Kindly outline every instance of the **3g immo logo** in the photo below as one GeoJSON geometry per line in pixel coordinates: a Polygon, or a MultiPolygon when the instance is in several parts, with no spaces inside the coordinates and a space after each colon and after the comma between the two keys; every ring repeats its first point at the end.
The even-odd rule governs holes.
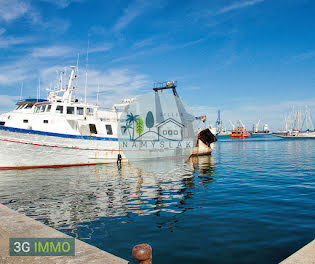
{"type": "Polygon", "coordinates": [[[10,238],[10,256],[75,256],[75,238],[10,238]]]}

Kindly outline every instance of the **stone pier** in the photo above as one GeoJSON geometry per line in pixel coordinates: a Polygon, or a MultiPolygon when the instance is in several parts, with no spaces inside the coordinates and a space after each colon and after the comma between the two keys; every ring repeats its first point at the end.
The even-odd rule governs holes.
{"type": "Polygon", "coordinates": [[[308,244],[290,256],[281,262],[280,264],[315,264],[315,240],[314,240],[308,244]]]}
{"type": "Polygon", "coordinates": [[[85,264],[89,263],[96,264],[100,263],[105,264],[127,264],[129,262],[79,240],[75,239],[75,256],[9,256],[9,238],[19,237],[20,238],[34,238],[38,237],[51,238],[64,238],[69,236],[58,231],[30,218],[26,216],[16,212],[1,204],[0,205],[0,264],[4,263],[7,264],[15,263],[36,264],[50,264],[54,263],[85,264]]]}

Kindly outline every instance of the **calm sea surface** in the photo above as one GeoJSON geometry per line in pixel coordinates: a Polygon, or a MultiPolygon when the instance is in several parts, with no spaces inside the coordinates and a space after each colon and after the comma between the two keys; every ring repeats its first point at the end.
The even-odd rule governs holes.
{"type": "Polygon", "coordinates": [[[255,136],[242,140],[232,140],[227,137],[218,137],[212,157],[198,157],[174,172],[162,175],[146,173],[127,164],[123,164],[120,170],[114,165],[53,169],[0,172],[0,202],[17,211],[27,215],[61,231],[123,258],[132,260],[131,250],[134,245],[145,242],[153,246],[153,263],[277,263],[315,238],[315,140],[286,140],[270,136],[255,136]]]}

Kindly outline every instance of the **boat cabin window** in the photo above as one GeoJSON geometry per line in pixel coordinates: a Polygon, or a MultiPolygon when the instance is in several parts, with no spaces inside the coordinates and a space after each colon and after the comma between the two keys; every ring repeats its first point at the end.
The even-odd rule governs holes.
{"type": "Polygon", "coordinates": [[[4,121],[0,121],[0,126],[4,126],[5,124],[5,122],[4,121]]]}
{"type": "Polygon", "coordinates": [[[46,112],[50,112],[51,110],[52,105],[48,105],[46,111],[46,112]]]}
{"type": "Polygon", "coordinates": [[[37,113],[40,111],[40,106],[36,106],[34,112],[37,113]]]}
{"type": "Polygon", "coordinates": [[[67,107],[67,114],[74,114],[74,107],[67,107]]]}
{"type": "Polygon", "coordinates": [[[63,106],[58,105],[56,108],[56,113],[58,113],[62,114],[63,112],[63,106]]]}
{"type": "Polygon", "coordinates": [[[25,109],[28,109],[32,108],[33,105],[31,104],[27,104],[25,107],[25,109]]]}
{"type": "Polygon", "coordinates": [[[45,124],[48,124],[48,120],[43,120],[44,125],[45,124]]]}
{"type": "Polygon", "coordinates": [[[82,107],[77,107],[77,115],[83,115],[84,114],[84,110],[83,112],[84,108],[82,107]]]}
{"type": "Polygon", "coordinates": [[[23,123],[28,123],[28,120],[24,119],[26,120],[23,120],[23,123]]]}
{"type": "Polygon", "coordinates": [[[89,115],[93,115],[94,111],[94,109],[92,108],[86,108],[86,114],[89,115]]]}
{"type": "Polygon", "coordinates": [[[106,129],[107,135],[113,135],[112,128],[112,126],[110,125],[105,125],[106,129]]]}
{"type": "Polygon", "coordinates": [[[90,132],[92,134],[97,134],[97,132],[96,125],[94,124],[89,124],[90,132]]]}
{"type": "Polygon", "coordinates": [[[46,105],[42,105],[41,108],[40,112],[45,112],[46,105]]]}

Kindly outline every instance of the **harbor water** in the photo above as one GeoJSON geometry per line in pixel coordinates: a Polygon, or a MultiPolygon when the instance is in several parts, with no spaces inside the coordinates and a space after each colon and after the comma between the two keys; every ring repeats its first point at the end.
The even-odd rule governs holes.
{"type": "Polygon", "coordinates": [[[147,173],[128,164],[122,164],[121,169],[115,164],[96,166],[0,172],[0,202],[15,210],[54,228],[122,258],[132,261],[131,250],[134,245],[141,243],[148,243],[153,247],[153,263],[278,263],[315,238],[315,140],[307,139],[303,140],[283,139],[270,135],[255,135],[247,139],[232,139],[223,136],[218,138],[212,156],[205,156],[192,159],[180,168],[169,173],[159,174],[147,173]]]}

